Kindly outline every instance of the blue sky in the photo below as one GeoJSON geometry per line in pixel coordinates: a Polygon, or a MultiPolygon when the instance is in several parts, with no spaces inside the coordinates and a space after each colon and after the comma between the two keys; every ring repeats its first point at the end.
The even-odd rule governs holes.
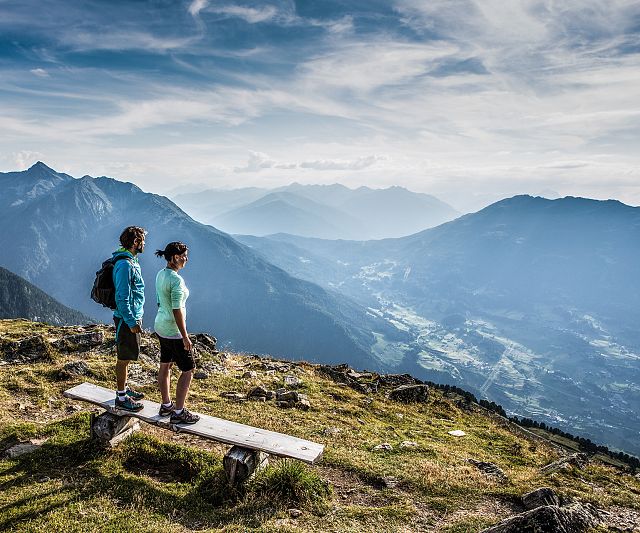
{"type": "Polygon", "coordinates": [[[599,198],[615,197],[638,206],[640,199],[640,2],[627,0],[503,1],[492,0],[280,1],[153,0],[104,1],[0,0],[0,171],[22,169],[39,159],[57,169],[76,175],[107,175],[135,182],[146,190],[164,192],[189,183],[213,187],[276,186],[293,182],[383,186],[396,184],[437,195],[461,206],[516,193],[536,193],[547,190],[599,198]]]}

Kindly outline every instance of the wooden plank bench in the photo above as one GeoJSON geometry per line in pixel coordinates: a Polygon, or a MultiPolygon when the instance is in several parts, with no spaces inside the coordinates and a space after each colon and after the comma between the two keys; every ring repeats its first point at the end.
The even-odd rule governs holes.
{"type": "Polygon", "coordinates": [[[115,408],[115,390],[88,383],[83,383],[64,392],[65,397],[94,404],[104,408],[107,412],[97,417],[92,417],[91,430],[93,436],[114,444],[140,427],[137,420],[172,430],[200,436],[234,446],[226,455],[223,462],[231,483],[242,481],[247,478],[258,468],[265,465],[267,460],[266,454],[297,459],[312,465],[321,459],[324,446],[307,440],[222,419],[199,413],[200,421],[191,425],[169,423],[169,417],[159,417],[160,404],[149,400],[142,400],[144,408],[137,413],[115,408]]]}

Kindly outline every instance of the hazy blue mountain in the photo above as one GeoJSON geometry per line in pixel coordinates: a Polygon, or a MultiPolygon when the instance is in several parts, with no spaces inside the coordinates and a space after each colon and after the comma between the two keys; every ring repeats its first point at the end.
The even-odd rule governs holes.
{"type": "Polygon", "coordinates": [[[181,193],[170,196],[173,201],[195,219],[206,224],[212,224],[215,218],[225,213],[248,204],[268,194],[270,189],[251,187],[228,190],[230,189],[208,189],[195,192],[185,193],[181,193]]]}
{"type": "Polygon", "coordinates": [[[21,318],[57,325],[68,325],[83,324],[93,322],[90,318],[60,303],[32,284],[15,274],[0,266],[0,319],[21,318]]]}
{"type": "Polygon", "coordinates": [[[302,236],[312,236],[329,238],[339,234],[354,236],[363,231],[362,225],[357,219],[342,211],[289,192],[274,192],[266,195],[251,203],[214,218],[213,225],[228,233],[264,235],[290,231],[302,236]]]}
{"type": "Polygon", "coordinates": [[[351,189],[339,184],[327,185],[305,185],[295,183],[272,190],[249,188],[232,191],[206,191],[196,194],[176,196],[176,202],[194,217],[231,233],[262,235],[281,232],[310,237],[366,240],[411,234],[456,218],[458,214],[452,207],[430,195],[412,192],[400,187],[390,187],[386,189],[371,189],[367,187],[351,189]]]}
{"type": "Polygon", "coordinates": [[[48,167],[43,162],[36,162],[29,170],[23,171],[4,173],[0,173],[0,209],[8,208],[33,199],[48,192],[60,184],[73,179],[72,177],[66,174],[56,172],[48,167]]]}
{"type": "Polygon", "coordinates": [[[320,240],[281,235],[247,241],[267,259],[298,276],[349,295],[414,337],[410,345],[399,343],[394,346],[404,356],[391,362],[422,377],[464,385],[483,397],[496,401],[512,411],[571,429],[629,451],[640,452],[637,436],[640,429],[640,280],[637,273],[640,260],[640,210],[615,201],[598,201],[572,197],[554,200],[519,195],[440,226],[404,238],[365,242],[320,240]]]}
{"type": "Polygon", "coordinates": [[[64,180],[44,194],[4,211],[0,216],[0,223],[5,230],[0,236],[0,246],[13,252],[5,256],[7,267],[19,272],[61,301],[82,311],[109,320],[109,314],[88,298],[95,272],[103,261],[118,247],[118,236],[125,226],[135,224],[148,229],[147,250],[139,257],[147,284],[146,326],[151,328],[155,314],[154,278],[165,262],[153,256],[153,251],[174,240],[182,240],[190,245],[190,260],[184,276],[191,291],[189,302],[189,327],[195,331],[209,331],[216,335],[222,344],[231,343],[236,349],[337,362],[352,361],[358,366],[377,367],[369,348],[376,341],[373,332],[394,334],[394,329],[341,295],[329,293],[315,285],[294,278],[220,231],[196,222],[166,198],[144,192],[134,185],[105,177],[95,178],[87,177],[64,180]]]}

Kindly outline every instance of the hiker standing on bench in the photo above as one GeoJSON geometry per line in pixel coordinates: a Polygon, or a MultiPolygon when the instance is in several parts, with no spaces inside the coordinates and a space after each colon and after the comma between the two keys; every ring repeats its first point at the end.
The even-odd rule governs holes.
{"type": "Polygon", "coordinates": [[[183,242],[171,242],[162,250],[156,250],[156,256],[164,258],[167,262],[166,267],[159,271],[156,277],[156,289],[158,308],[154,328],[160,340],[161,355],[158,381],[162,399],[159,416],[170,416],[170,424],[193,424],[199,420],[199,416],[188,411],[184,406],[191,382],[195,364],[192,352],[192,343],[188,335],[186,325],[186,301],[189,295],[189,291],[183,279],[178,273],[188,262],[188,248],[183,242]],[[171,369],[174,362],[182,372],[177,383],[175,403],[171,401],[170,390],[171,369]]]}
{"type": "Polygon", "coordinates": [[[143,398],[144,394],[133,390],[127,386],[128,366],[131,361],[137,361],[139,356],[141,339],[143,310],[145,298],[144,293],[144,282],[137,256],[144,251],[146,231],[142,228],[135,226],[126,227],[120,237],[121,248],[112,254],[114,260],[118,257],[125,258],[114,263],[113,278],[115,289],[116,308],[113,315],[116,329],[117,362],[116,366],[117,388],[115,406],[120,409],[131,411],[139,411],[144,407],[138,400],[143,398]]]}

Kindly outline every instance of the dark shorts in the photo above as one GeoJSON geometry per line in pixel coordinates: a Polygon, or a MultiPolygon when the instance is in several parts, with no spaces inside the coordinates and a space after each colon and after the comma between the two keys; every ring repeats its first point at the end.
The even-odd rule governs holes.
{"type": "MultiPolygon", "coordinates": [[[[137,361],[140,353],[141,338],[141,334],[132,332],[129,326],[119,317],[114,317],[114,321],[116,329],[116,344],[117,358],[120,360],[137,361]]],[[[143,322],[139,321],[138,324],[141,326],[143,322]]]]}
{"type": "Polygon", "coordinates": [[[161,351],[160,360],[161,363],[175,363],[182,372],[186,372],[195,368],[195,362],[192,354],[184,349],[183,339],[168,339],[159,336],[160,346],[161,351]]]}

